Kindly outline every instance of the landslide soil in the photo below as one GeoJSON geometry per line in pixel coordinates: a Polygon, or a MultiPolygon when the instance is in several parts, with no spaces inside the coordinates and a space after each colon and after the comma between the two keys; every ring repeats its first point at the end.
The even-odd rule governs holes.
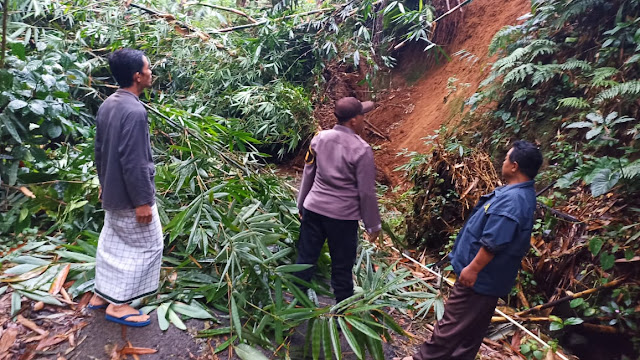
{"type": "MultiPolygon", "coordinates": [[[[497,1],[487,0],[475,0],[458,13],[444,20],[436,29],[436,37],[450,39],[450,43],[442,44],[450,60],[441,56],[436,60],[434,56],[423,52],[424,44],[404,48],[397,56],[399,63],[395,70],[379,79],[375,92],[368,91],[360,82],[363,77],[363,70],[327,67],[324,76],[327,83],[323,103],[316,107],[314,114],[322,130],[330,128],[335,124],[332,103],[342,96],[355,96],[362,100],[371,99],[376,100],[377,108],[365,116],[372,126],[368,125],[363,136],[374,148],[379,182],[388,186],[405,185],[403,173],[393,170],[407,162],[408,158],[397,154],[404,151],[425,152],[429,150],[424,138],[431,135],[443,125],[451,127],[456,125],[464,116],[463,101],[477,90],[480,83],[487,75],[494,58],[489,56],[488,47],[495,33],[505,26],[519,23],[518,18],[530,11],[530,0],[497,1]],[[463,51],[465,56],[452,54],[463,51]],[[451,78],[458,79],[449,84],[451,78]],[[446,34],[438,33],[445,30],[446,34]]],[[[300,172],[303,166],[304,149],[285,169],[300,172]]]]}

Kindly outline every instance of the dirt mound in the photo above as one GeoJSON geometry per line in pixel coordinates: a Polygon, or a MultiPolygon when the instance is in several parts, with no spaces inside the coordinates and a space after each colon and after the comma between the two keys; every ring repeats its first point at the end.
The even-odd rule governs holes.
{"type": "MultiPolygon", "coordinates": [[[[397,154],[405,150],[423,152],[428,150],[424,139],[445,124],[453,124],[462,118],[464,100],[476,91],[480,82],[485,78],[492,59],[488,55],[488,46],[495,33],[503,27],[517,22],[517,18],[530,11],[530,0],[497,1],[485,0],[475,0],[458,12],[453,13],[437,25],[434,41],[444,46],[450,60],[441,54],[430,54],[423,51],[424,43],[405,46],[397,56],[399,66],[390,74],[379,76],[375,92],[370,91],[362,81],[366,72],[364,68],[355,69],[342,66],[328,66],[323,74],[326,83],[322,98],[314,99],[317,105],[313,115],[322,130],[335,126],[333,107],[335,100],[345,96],[354,96],[362,100],[376,100],[376,109],[366,115],[367,126],[363,137],[373,146],[378,170],[377,182],[389,186],[409,186],[404,183],[404,175],[394,169],[407,162],[407,158],[397,154]],[[451,55],[463,50],[460,56],[451,55]]],[[[300,154],[279,169],[284,173],[296,177],[301,173],[306,146],[302,146],[300,154]]],[[[446,6],[446,0],[436,0],[438,7],[446,6]]],[[[455,1],[450,1],[450,6],[457,5],[455,1]]]]}
{"type": "MultiPolygon", "coordinates": [[[[447,61],[442,57],[435,60],[440,65],[432,66],[433,59],[422,53],[423,46],[407,48],[399,57],[400,62],[389,83],[389,89],[378,96],[378,108],[367,116],[367,120],[389,137],[390,142],[368,132],[365,136],[370,143],[377,145],[376,158],[379,169],[395,185],[401,182],[401,174],[392,170],[406,162],[406,158],[395,156],[404,149],[422,152],[429,150],[424,143],[424,137],[431,135],[443,124],[454,125],[462,116],[463,101],[477,90],[479,83],[485,78],[492,59],[488,54],[488,46],[495,33],[506,25],[517,23],[517,18],[529,12],[530,8],[530,0],[497,1],[485,0],[476,0],[462,9],[462,20],[456,19],[456,34],[451,44],[445,48],[451,59],[447,61]],[[451,55],[463,50],[465,55],[455,56],[451,55]]],[[[453,31],[451,27],[445,27],[446,31],[453,31]]]]}

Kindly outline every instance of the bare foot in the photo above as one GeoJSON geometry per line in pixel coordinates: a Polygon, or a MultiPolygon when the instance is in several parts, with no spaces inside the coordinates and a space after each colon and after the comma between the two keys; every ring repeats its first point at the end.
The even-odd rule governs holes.
{"type": "Polygon", "coordinates": [[[411,356],[407,356],[409,357],[400,358],[398,357],[392,359],[394,360],[413,360],[413,357],[411,356]]]}
{"type": "MultiPolygon", "coordinates": [[[[127,315],[134,314],[139,314],[139,311],[133,308],[127,304],[119,305],[109,304],[106,310],[106,314],[115,317],[120,318],[127,315]]],[[[138,315],[129,317],[125,320],[132,322],[144,322],[150,319],[149,315],[144,314],[142,315],[138,315]]]]}
{"type": "Polygon", "coordinates": [[[89,305],[94,306],[102,306],[107,304],[107,301],[101,298],[101,297],[94,293],[89,303],[89,305]]]}

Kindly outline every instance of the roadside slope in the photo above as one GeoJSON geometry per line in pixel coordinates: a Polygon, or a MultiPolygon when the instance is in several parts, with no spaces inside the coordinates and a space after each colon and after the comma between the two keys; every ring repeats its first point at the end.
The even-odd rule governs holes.
{"type": "MultiPolygon", "coordinates": [[[[376,153],[378,167],[393,185],[400,183],[399,174],[392,172],[396,167],[406,162],[406,158],[395,156],[404,149],[422,152],[428,150],[422,138],[430,135],[442,125],[460,119],[462,101],[475,92],[479,84],[486,76],[492,60],[488,55],[488,46],[495,33],[504,26],[517,23],[517,18],[529,12],[530,8],[530,0],[497,1],[487,0],[475,0],[463,9],[463,17],[456,30],[456,36],[450,45],[446,46],[446,51],[451,57],[451,61],[431,68],[424,73],[414,85],[406,87],[401,86],[390,91],[379,103],[379,107],[366,118],[375,126],[388,134],[391,141],[382,140],[379,136],[367,136],[368,140],[381,148],[376,153]],[[458,79],[453,84],[455,90],[447,86],[450,78],[458,79]],[[467,56],[451,56],[462,49],[466,52],[467,56]]],[[[401,83],[415,74],[416,62],[423,61],[417,56],[417,60],[405,59],[391,82],[401,83]]]]}

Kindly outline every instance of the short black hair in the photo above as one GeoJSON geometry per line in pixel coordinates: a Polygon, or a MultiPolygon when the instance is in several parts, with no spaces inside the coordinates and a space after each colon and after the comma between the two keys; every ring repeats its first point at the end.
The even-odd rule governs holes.
{"type": "Polygon", "coordinates": [[[337,123],[342,125],[344,124],[353,118],[354,117],[346,118],[340,117],[334,114],[335,115],[337,119],[337,123]]]}
{"type": "Polygon", "coordinates": [[[141,51],[128,48],[123,48],[112,53],[109,57],[109,66],[111,71],[119,86],[125,88],[130,87],[133,83],[133,75],[138,72],[141,73],[144,66],[145,53],[141,51]]]}
{"type": "Polygon", "coordinates": [[[522,140],[518,140],[513,144],[511,153],[509,156],[509,160],[518,164],[520,171],[533,180],[538,173],[543,161],[543,156],[538,146],[530,142],[522,140]]]}

